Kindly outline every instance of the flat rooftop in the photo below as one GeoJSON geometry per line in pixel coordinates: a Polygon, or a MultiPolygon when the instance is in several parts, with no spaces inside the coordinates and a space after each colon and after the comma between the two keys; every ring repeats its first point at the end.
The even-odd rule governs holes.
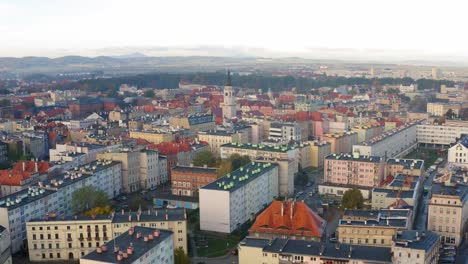
{"type": "Polygon", "coordinates": [[[52,194],[57,191],[51,190],[40,189],[37,187],[30,187],[28,188],[1,198],[0,199],[0,207],[4,208],[8,208],[8,210],[12,210],[38,200],[52,194]]]}
{"type": "Polygon", "coordinates": [[[341,160],[358,161],[363,162],[367,162],[378,163],[382,161],[382,158],[378,156],[371,156],[357,155],[345,153],[338,153],[340,154],[333,153],[335,154],[331,154],[325,157],[325,159],[341,160]]]}
{"type": "Polygon", "coordinates": [[[258,177],[278,166],[279,165],[272,163],[256,162],[252,162],[232,172],[201,188],[202,189],[218,190],[227,191],[231,192],[236,190],[247,184],[258,177]]]}
{"type": "Polygon", "coordinates": [[[80,258],[94,261],[108,263],[136,263],[137,260],[159,244],[167,239],[173,239],[173,232],[165,230],[157,230],[159,233],[160,234],[147,242],[143,241],[145,236],[153,235],[156,229],[152,228],[135,226],[133,234],[129,234],[129,231],[123,233],[114,239],[107,242],[103,245],[108,249],[100,253],[96,250],[80,258]],[[133,253],[126,256],[129,256],[121,261],[117,261],[117,253],[114,253],[114,246],[119,247],[119,252],[126,253],[129,246],[133,247],[133,253]],[[137,238],[137,234],[141,234],[141,237],[137,238]]]}
{"type": "Polygon", "coordinates": [[[277,238],[272,240],[266,239],[262,239],[246,238],[240,242],[240,246],[246,246],[258,248],[262,248],[264,252],[268,252],[280,254],[284,254],[314,256],[319,256],[323,260],[334,260],[341,259],[347,262],[351,259],[356,260],[361,260],[367,263],[384,262],[390,263],[392,258],[391,255],[391,248],[387,247],[377,247],[357,245],[327,243],[323,243],[315,241],[311,241],[287,239],[281,239],[277,238]]]}
{"type": "Polygon", "coordinates": [[[183,166],[177,165],[170,170],[180,172],[197,173],[217,174],[217,169],[215,168],[203,167],[187,166],[183,166]]]}
{"type": "Polygon", "coordinates": [[[424,160],[414,159],[399,159],[391,158],[387,160],[387,164],[390,165],[399,165],[403,166],[404,169],[423,169],[424,167],[424,160]]]}
{"type": "Polygon", "coordinates": [[[428,251],[432,248],[437,245],[440,238],[440,235],[430,231],[424,230],[405,230],[398,233],[396,239],[396,246],[415,249],[428,251]]]}
{"type": "Polygon", "coordinates": [[[463,203],[467,202],[468,198],[468,186],[466,185],[459,184],[451,185],[446,185],[443,183],[433,183],[431,191],[432,195],[437,195],[454,196],[458,196],[463,203]]]}
{"type": "Polygon", "coordinates": [[[247,144],[238,143],[232,142],[234,143],[230,143],[222,145],[221,147],[226,147],[242,149],[247,149],[258,150],[274,152],[280,152],[284,153],[291,150],[306,146],[309,144],[304,144],[296,145],[298,144],[291,145],[273,146],[262,144],[257,144],[245,143],[247,144]]]}

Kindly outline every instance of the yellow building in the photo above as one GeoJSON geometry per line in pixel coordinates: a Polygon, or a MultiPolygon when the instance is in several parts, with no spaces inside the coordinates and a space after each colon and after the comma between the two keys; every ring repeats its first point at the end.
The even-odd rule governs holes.
{"type": "Polygon", "coordinates": [[[220,154],[220,148],[222,145],[235,142],[236,143],[248,143],[248,134],[243,132],[235,132],[233,133],[221,130],[210,130],[198,132],[198,137],[199,141],[207,142],[210,147],[212,153],[219,157],[220,154]]]}
{"type": "Polygon", "coordinates": [[[214,121],[213,116],[212,114],[195,114],[193,115],[184,116],[178,117],[171,117],[169,120],[169,124],[174,127],[178,127],[185,128],[190,130],[195,134],[199,132],[200,131],[212,130],[216,128],[216,125],[214,121]]]}
{"type": "Polygon", "coordinates": [[[44,219],[31,220],[26,224],[29,255],[30,261],[39,262],[45,262],[49,263],[54,261],[75,260],[93,251],[99,247],[135,226],[148,227],[172,231],[174,234],[174,248],[182,248],[187,254],[187,223],[185,209],[171,209],[169,210],[156,210],[148,212],[117,212],[110,216],[82,216],[66,217],[62,218],[53,216],[49,216],[44,219]]]}
{"type": "Polygon", "coordinates": [[[164,142],[170,142],[174,141],[174,135],[171,133],[167,132],[147,131],[130,131],[128,135],[132,138],[139,138],[147,140],[147,141],[152,143],[157,144],[164,142]]]}
{"type": "Polygon", "coordinates": [[[398,231],[407,230],[411,228],[411,210],[407,209],[383,209],[381,210],[371,210],[367,211],[351,210],[346,210],[341,220],[340,218],[336,234],[340,243],[348,244],[367,245],[371,246],[388,247],[392,246],[393,237],[397,234],[398,231]]]}
{"type": "Polygon", "coordinates": [[[310,163],[311,167],[318,168],[320,168],[324,166],[324,158],[327,156],[331,154],[331,143],[327,141],[310,141],[307,143],[309,143],[311,151],[310,156],[311,159],[310,163]]]}

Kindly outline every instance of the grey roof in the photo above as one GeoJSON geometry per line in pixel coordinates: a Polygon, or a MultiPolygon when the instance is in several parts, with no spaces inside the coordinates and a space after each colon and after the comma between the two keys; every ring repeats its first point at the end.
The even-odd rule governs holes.
{"type": "Polygon", "coordinates": [[[387,160],[387,164],[392,165],[398,165],[396,164],[403,165],[404,167],[404,169],[409,169],[413,168],[418,169],[423,169],[424,162],[423,160],[413,159],[399,159],[391,158],[387,160]]]}
{"type": "Polygon", "coordinates": [[[404,231],[398,232],[396,240],[396,246],[423,250],[428,251],[438,244],[440,239],[440,235],[430,231],[420,230],[406,230],[404,231]]]}
{"type": "Polygon", "coordinates": [[[179,165],[172,168],[172,171],[191,172],[192,173],[203,173],[216,174],[217,170],[216,168],[195,167],[193,166],[179,166],[179,165]]]}
{"type": "Polygon", "coordinates": [[[52,194],[57,191],[50,190],[40,189],[36,187],[30,187],[15,193],[8,195],[4,197],[0,198],[0,207],[8,208],[8,210],[12,210],[40,199],[52,194]],[[15,204],[11,204],[12,201],[15,204]]]}
{"type": "Polygon", "coordinates": [[[383,188],[374,188],[373,191],[373,193],[385,193],[387,198],[396,198],[396,197],[409,199],[413,198],[415,194],[414,190],[403,190],[401,191],[397,189],[396,190],[383,188]]]}
{"type": "Polygon", "coordinates": [[[343,160],[358,161],[363,162],[367,162],[378,163],[382,161],[382,158],[378,156],[367,156],[361,155],[354,157],[353,154],[343,153],[339,153],[337,154],[331,154],[325,157],[325,159],[343,160]]]}
{"type": "Polygon", "coordinates": [[[256,162],[252,162],[230,173],[203,187],[201,189],[222,190],[231,192],[238,189],[246,184],[250,182],[254,179],[268,171],[269,171],[278,166],[277,164],[271,163],[256,162]]]}
{"type": "Polygon", "coordinates": [[[459,197],[463,204],[468,201],[468,186],[466,185],[459,184],[451,185],[446,185],[442,183],[434,183],[432,186],[432,195],[440,195],[457,196],[459,197]]]}
{"type": "Polygon", "coordinates": [[[161,209],[146,211],[142,211],[139,220],[137,216],[139,212],[124,212],[123,214],[120,212],[115,212],[112,222],[115,223],[141,222],[164,221],[185,221],[185,210],[181,208],[177,208],[173,209],[161,209]],[[165,218],[167,214],[167,219],[165,218]]]}
{"type": "Polygon", "coordinates": [[[280,152],[284,153],[291,150],[303,147],[303,146],[307,146],[310,144],[306,143],[303,143],[299,145],[295,144],[284,145],[278,146],[272,146],[261,144],[257,144],[245,143],[247,144],[238,143],[232,142],[234,143],[228,143],[221,146],[222,147],[228,147],[242,149],[253,149],[265,151],[276,152],[280,152]]]}
{"type": "Polygon", "coordinates": [[[157,229],[144,227],[134,226],[134,235],[129,235],[128,231],[122,234],[114,239],[109,241],[103,245],[107,247],[107,249],[105,252],[99,253],[95,250],[80,258],[83,259],[92,260],[100,262],[109,263],[133,263],[148,252],[159,244],[167,239],[172,239],[173,233],[172,231],[163,230],[159,230],[159,236],[147,242],[144,242],[144,237],[154,233],[153,232],[157,229]],[[133,254],[128,254],[128,258],[124,259],[124,261],[118,262],[116,257],[117,255],[114,251],[114,245],[118,247],[120,251],[126,252],[127,249],[131,244],[133,248],[133,254]],[[141,237],[137,239],[137,233],[141,233],[141,237]]]}
{"type": "MultiPolygon", "coordinates": [[[[411,210],[407,209],[380,209],[377,215],[375,215],[376,211],[362,211],[364,212],[368,212],[367,214],[369,217],[365,220],[353,220],[339,219],[339,225],[365,226],[374,226],[403,227],[407,227],[408,221],[412,221],[409,218],[411,210]]],[[[344,215],[359,215],[366,218],[366,213],[361,213],[357,210],[346,210],[344,215]]]]}
{"type": "Polygon", "coordinates": [[[109,215],[100,215],[92,216],[77,215],[73,216],[68,216],[58,217],[48,216],[47,220],[44,218],[32,219],[27,222],[41,222],[48,221],[46,222],[66,221],[86,221],[105,220],[111,220],[113,216],[109,215]]]}
{"type": "Polygon", "coordinates": [[[320,256],[321,259],[327,259],[344,260],[349,261],[350,259],[357,260],[361,260],[374,263],[391,263],[391,248],[385,247],[377,247],[357,245],[325,243],[314,241],[283,239],[277,238],[273,240],[263,239],[258,239],[246,238],[241,242],[241,246],[262,247],[264,252],[276,253],[284,255],[297,255],[320,256]]]}

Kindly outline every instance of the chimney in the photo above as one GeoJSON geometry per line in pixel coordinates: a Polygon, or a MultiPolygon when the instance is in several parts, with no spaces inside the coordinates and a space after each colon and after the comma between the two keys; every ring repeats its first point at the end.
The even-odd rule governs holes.
{"type": "Polygon", "coordinates": [[[22,167],[23,171],[26,171],[26,161],[23,161],[22,163],[22,167]]]}
{"type": "Polygon", "coordinates": [[[122,215],[124,215],[124,209],[122,209],[121,212],[122,215]]]}
{"type": "Polygon", "coordinates": [[[290,212],[290,217],[292,220],[293,216],[294,204],[294,202],[291,203],[290,212]]]}
{"type": "Polygon", "coordinates": [[[38,172],[38,163],[36,160],[35,165],[35,172],[38,172]]]}
{"type": "Polygon", "coordinates": [[[284,204],[282,201],[281,206],[281,216],[284,216],[284,204]]]}
{"type": "Polygon", "coordinates": [[[130,212],[129,214],[129,222],[133,221],[132,220],[132,216],[130,212]]]}
{"type": "Polygon", "coordinates": [[[165,218],[166,216],[166,220],[168,220],[168,214],[166,212],[165,218]]]}
{"type": "Polygon", "coordinates": [[[137,216],[137,220],[139,223],[140,219],[140,213],[138,213],[137,216]]]}
{"type": "Polygon", "coordinates": [[[187,219],[186,207],[185,209],[184,207],[184,219],[187,219]]]}
{"type": "Polygon", "coordinates": [[[351,258],[353,249],[351,245],[350,248],[350,250],[348,256],[350,258],[351,258]]]}

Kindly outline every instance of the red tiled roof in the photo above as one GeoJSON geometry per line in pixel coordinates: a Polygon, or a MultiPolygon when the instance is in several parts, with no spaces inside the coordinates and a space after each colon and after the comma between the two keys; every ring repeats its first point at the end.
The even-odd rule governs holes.
{"type": "MultiPolygon", "coordinates": [[[[0,185],[20,185],[22,180],[29,178],[31,174],[35,172],[35,164],[36,162],[32,161],[20,161],[14,165],[12,169],[0,170],[0,185]],[[23,171],[23,164],[25,164],[25,168],[23,171]]],[[[42,173],[46,173],[49,168],[49,162],[37,162],[38,168],[38,172],[42,173]]]]}
{"type": "Polygon", "coordinates": [[[284,234],[297,234],[309,236],[315,236],[319,237],[322,235],[325,221],[308,207],[304,202],[288,202],[274,201],[269,207],[258,216],[250,231],[255,232],[260,232],[284,234]]]}

